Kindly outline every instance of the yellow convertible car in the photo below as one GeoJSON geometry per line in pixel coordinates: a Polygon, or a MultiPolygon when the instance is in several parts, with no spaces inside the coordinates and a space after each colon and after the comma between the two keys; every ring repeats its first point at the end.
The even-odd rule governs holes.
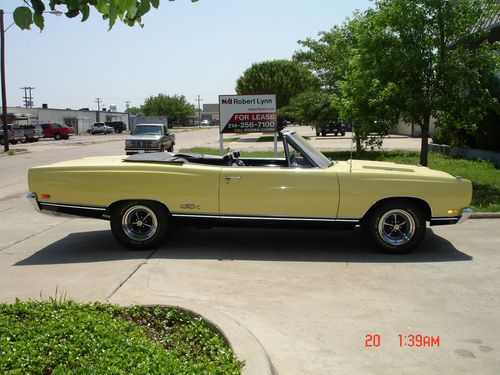
{"type": "Polygon", "coordinates": [[[132,156],[92,157],[31,168],[29,172],[29,198],[37,210],[57,212],[109,220],[114,237],[126,247],[139,250],[159,246],[176,225],[193,224],[207,226],[235,224],[247,225],[324,226],[353,228],[358,225],[363,226],[377,245],[389,253],[403,253],[415,248],[424,237],[427,221],[432,225],[456,224],[468,218],[472,212],[468,208],[472,195],[472,186],[470,181],[425,167],[359,160],[331,161],[313,147],[296,132],[283,132],[284,158],[241,158],[238,152],[230,152],[222,156],[174,153],[137,154],[132,156]]]}

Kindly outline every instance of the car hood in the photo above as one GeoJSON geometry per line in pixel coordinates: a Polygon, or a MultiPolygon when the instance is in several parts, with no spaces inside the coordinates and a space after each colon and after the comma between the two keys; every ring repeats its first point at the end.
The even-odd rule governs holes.
{"type": "Polygon", "coordinates": [[[349,160],[345,163],[351,163],[352,167],[352,171],[369,172],[377,173],[378,172],[383,173],[400,174],[420,176],[451,178],[454,177],[445,172],[434,170],[427,167],[395,163],[391,162],[368,161],[364,160],[349,160]]]}
{"type": "Polygon", "coordinates": [[[126,138],[127,141],[132,140],[159,140],[164,136],[160,135],[133,135],[131,136],[126,138]]]}

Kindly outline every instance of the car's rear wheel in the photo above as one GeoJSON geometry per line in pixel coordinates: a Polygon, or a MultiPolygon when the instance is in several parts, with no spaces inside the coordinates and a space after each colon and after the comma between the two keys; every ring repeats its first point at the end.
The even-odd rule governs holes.
{"type": "Polygon", "coordinates": [[[365,221],[366,229],[375,242],[383,251],[393,254],[399,254],[406,253],[417,247],[424,237],[426,228],[425,217],[421,208],[411,202],[401,201],[394,201],[381,204],[370,213],[365,221]]]}
{"type": "Polygon", "coordinates": [[[110,223],[113,234],[118,241],[124,246],[133,250],[144,250],[153,248],[160,245],[166,238],[170,230],[170,219],[167,210],[161,204],[154,202],[133,201],[135,202],[127,202],[120,205],[113,210],[110,223]]]}

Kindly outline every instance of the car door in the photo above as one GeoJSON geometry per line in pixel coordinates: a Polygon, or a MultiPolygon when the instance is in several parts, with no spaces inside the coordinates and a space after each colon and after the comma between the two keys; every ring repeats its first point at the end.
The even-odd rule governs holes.
{"type": "Polygon", "coordinates": [[[227,216],[279,217],[292,219],[307,218],[315,218],[332,219],[336,218],[339,200],[339,187],[336,173],[330,169],[291,167],[278,168],[274,167],[260,167],[228,166],[222,168],[220,178],[219,200],[220,204],[220,216],[227,216]]]}

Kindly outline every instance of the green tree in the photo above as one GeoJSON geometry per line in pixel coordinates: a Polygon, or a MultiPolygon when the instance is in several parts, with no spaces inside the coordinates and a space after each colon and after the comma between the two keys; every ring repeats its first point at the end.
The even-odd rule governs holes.
{"type": "MultiPolygon", "coordinates": [[[[130,26],[138,24],[142,27],[142,16],[149,12],[152,7],[157,9],[161,0],[24,0],[25,6],[20,6],[15,9],[14,14],[14,22],[22,29],[30,29],[31,25],[35,24],[41,31],[44,27],[44,12],[48,9],[53,10],[58,10],[62,7],[65,15],[69,18],[73,18],[81,15],[83,23],[89,18],[91,8],[94,8],[97,12],[101,14],[103,19],[109,21],[109,30],[113,27],[117,19],[130,26]]],[[[197,0],[190,0],[193,2],[199,1],[197,0]]]]}
{"type": "MultiPolygon", "coordinates": [[[[395,97],[394,90],[379,90],[384,85],[374,73],[376,65],[371,57],[363,53],[364,33],[370,33],[372,12],[364,14],[356,13],[352,19],[347,21],[341,26],[337,26],[326,32],[321,32],[318,40],[308,39],[298,42],[305,48],[295,53],[294,58],[316,74],[320,80],[323,100],[330,101],[320,106],[325,110],[309,112],[313,117],[317,117],[315,123],[320,123],[325,120],[327,115],[332,117],[328,120],[335,120],[337,116],[343,121],[353,125],[357,152],[367,146],[380,146],[384,135],[389,127],[397,121],[397,116],[388,104],[389,100],[395,97]]],[[[309,98],[318,97],[317,92],[309,98]]]]}
{"type": "Polygon", "coordinates": [[[296,62],[287,60],[273,60],[253,64],[250,68],[248,68],[236,82],[236,91],[238,95],[247,94],[276,94],[278,113],[280,114],[279,109],[287,106],[292,98],[298,94],[314,87],[318,87],[318,81],[308,70],[296,62]]]}
{"type": "Polygon", "coordinates": [[[155,96],[151,96],[145,100],[145,102],[141,107],[142,113],[147,116],[166,116],[171,124],[188,117],[194,116],[195,112],[194,105],[187,102],[184,95],[175,95],[171,96],[161,93],[155,96]]]}
{"type": "Polygon", "coordinates": [[[124,111],[127,113],[132,114],[141,115],[145,114],[143,112],[142,106],[137,107],[131,106],[133,107],[129,107],[124,111]]]}
{"type": "Polygon", "coordinates": [[[391,69],[392,82],[397,88],[400,97],[399,106],[402,117],[406,122],[418,125],[421,129],[421,141],[420,164],[427,165],[429,127],[431,115],[443,124],[451,123],[460,128],[476,124],[486,112],[488,107],[496,105],[490,93],[485,89],[484,72],[491,72],[498,68],[498,45],[488,44],[486,32],[481,27],[483,21],[500,12],[500,5],[499,1],[483,0],[380,0],[376,3],[377,15],[373,22],[382,33],[372,35],[370,52],[374,53],[384,47],[381,42],[391,40],[391,48],[385,51],[392,64],[379,70],[385,74],[391,69]]]}

